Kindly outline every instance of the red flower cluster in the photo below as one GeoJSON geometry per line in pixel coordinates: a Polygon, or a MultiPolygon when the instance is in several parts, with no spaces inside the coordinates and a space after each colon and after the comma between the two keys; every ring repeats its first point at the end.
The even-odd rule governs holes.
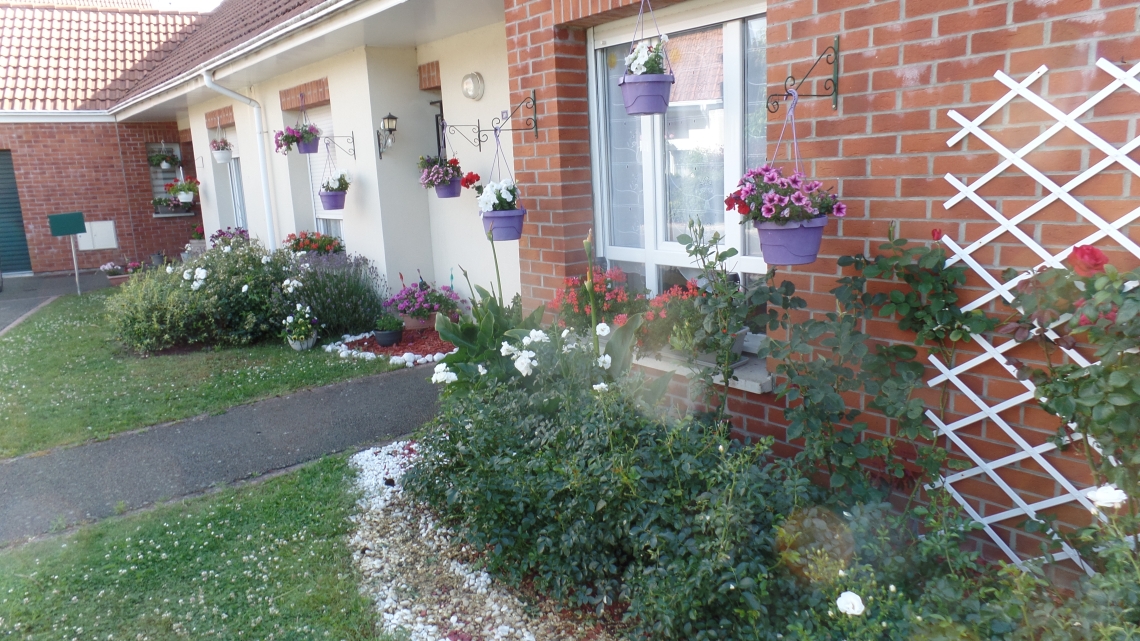
{"type": "Polygon", "coordinates": [[[461,186],[464,188],[471,188],[481,179],[479,175],[473,172],[468,172],[461,180],[461,186]]]}
{"type": "Polygon", "coordinates": [[[456,158],[452,158],[448,160],[448,163],[453,166],[458,167],[460,163],[458,159],[456,158]]]}
{"type": "Polygon", "coordinates": [[[303,231],[298,234],[289,234],[282,243],[292,251],[312,251],[322,254],[329,254],[343,252],[344,246],[340,239],[334,236],[323,235],[318,232],[311,232],[303,231]]]}
{"type": "MultiPolygon", "coordinates": [[[[645,293],[631,293],[626,289],[627,276],[620,268],[616,267],[604,271],[596,265],[593,270],[593,287],[596,302],[600,305],[598,322],[607,322],[619,326],[628,320],[629,315],[645,310],[645,293]]],[[[565,279],[563,288],[555,292],[552,305],[559,312],[559,325],[580,328],[591,326],[589,299],[584,277],[571,277],[565,279]]]]}
{"type": "Polygon", "coordinates": [[[740,215],[747,215],[750,213],[751,209],[747,202],[736,195],[739,192],[734,192],[734,193],[725,198],[726,211],[736,210],[740,215]]]}
{"type": "Polygon", "coordinates": [[[667,309],[670,303],[675,300],[685,300],[693,298],[699,294],[700,290],[695,281],[688,281],[685,287],[674,286],[653,299],[649,303],[650,309],[646,312],[645,317],[646,321],[653,321],[659,318],[663,319],[667,317],[667,309]]]}

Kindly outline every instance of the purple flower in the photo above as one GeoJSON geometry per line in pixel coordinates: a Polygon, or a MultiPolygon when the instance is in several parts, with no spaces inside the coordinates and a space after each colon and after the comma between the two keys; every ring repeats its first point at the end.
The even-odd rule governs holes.
{"type": "Polygon", "coordinates": [[[785,206],[789,204],[790,200],[788,196],[777,195],[776,204],[780,206],[785,206]]]}
{"type": "Polygon", "coordinates": [[[822,187],[822,182],[818,181],[810,181],[805,185],[804,190],[809,194],[814,192],[822,187]]]}
{"type": "Polygon", "coordinates": [[[775,184],[780,179],[780,175],[778,170],[771,170],[765,172],[763,178],[765,183],[771,184],[775,184]]]}
{"type": "Polygon", "coordinates": [[[810,204],[810,200],[803,192],[797,191],[791,196],[790,201],[794,206],[802,207],[806,206],[810,204]]]}
{"type": "Polygon", "coordinates": [[[790,187],[790,181],[786,178],[781,177],[776,181],[777,187],[782,189],[786,189],[790,187]]]}
{"type": "Polygon", "coordinates": [[[847,206],[841,202],[837,202],[834,206],[832,213],[837,217],[844,217],[847,212],[847,206]]]}
{"type": "Polygon", "coordinates": [[[778,205],[780,196],[774,192],[766,192],[763,196],[763,203],[770,205],[778,205]]]}
{"type": "Polygon", "coordinates": [[[746,198],[752,195],[756,192],[756,186],[752,183],[745,183],[741,189],[741,197],[746,198]]]}
{"type": "Polygon", "coordinates": [[[770,204],[764,204],[761,209],[762,216],[766,218],[770,218],[774,216],[775,212],[775,207],[770,204]]]}
{"type": "Polygon", "coordinates": [[[792,188],[799,189],[803,186],[803,173],[797,172],[788,180],[789,184],[792,188]]]}

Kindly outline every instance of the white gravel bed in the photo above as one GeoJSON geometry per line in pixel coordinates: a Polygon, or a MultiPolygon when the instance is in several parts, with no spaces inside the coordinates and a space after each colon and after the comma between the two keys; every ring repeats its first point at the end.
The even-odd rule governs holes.
{"type": "MultiPolygon", "coordinates": [[[[372,335],[372,331],[357,335],[343,335],[342,340],[327,344],[322,348],[328,353],[337,353],[340,358],[354,358],[372,360],[383,356],[370,352],[349,348],[346,344],[359,340],[372,335]]],[[[389,364],[408,367],[413,367],[417,365],[430,364],[443,360],[448,354],[455,353],[457,349],[447,354],[440,353],[420,355],[408,352],[400,356],[389,356],[389,364]]]]}
{"type": "Polygon", "coordinates": [[[363,577],[362,591],[372,598],[381,616],[381,625],[385,633],[410,635],[410,641],[489,641],[493,640],[558,641],[574,639],[604,641],[616,639],[601,626],[574,613],[558,609],[553,602],[522,597],[470,563],[477,558],[470,548],[453,541],[453,534],[439,525],[427,510],[403,496],[399,480],[415,459],[415,443],[403,441],[357,453],[350,461],[358,471],[357,484],[362,496],[355,521],[357,528],[349,540],[356,564],[363,577]]]}

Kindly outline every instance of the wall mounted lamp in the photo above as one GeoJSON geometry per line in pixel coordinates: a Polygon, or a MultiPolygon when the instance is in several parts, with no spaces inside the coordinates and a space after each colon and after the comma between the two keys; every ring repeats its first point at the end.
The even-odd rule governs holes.
{"type": "Polygon", "coordinates": [[[397,129],[397,117],[390,113],[381,120],[381,128],[376,133],[380,160],[382,159],[384,151],[388,150],[394,143],[394,135],[397,129]]]}

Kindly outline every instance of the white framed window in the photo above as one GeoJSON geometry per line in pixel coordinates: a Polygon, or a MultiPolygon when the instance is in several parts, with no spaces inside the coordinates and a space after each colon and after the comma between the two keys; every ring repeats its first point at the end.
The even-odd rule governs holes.
{"type": "MultiPolygon", "coordinates": [[[[179,178],[179,167],[173,165],[167,169],[150,165],[150,182],[152,193],[152,198],[169,198],[170,194],[165,192],[165,185],[179,178]]],[[[160,153],[172,154],[181,160],[181,145],[177,143],[146,143],[146,150],[148,158],[152,155],[160,153]]]]}
{"type": "Polygon", "coordinates": [[[241,166],[239,157],[233,156],[229,162],[227,167],[230,181],[230,187],[235,224],[236,227],[248,229],[248,224],[246,208],[245,204],[243,182],[241,166]]]}
{"type": "Polygon", "coordinates": [[[686,232],[689,219],[703,220],[707,233],[720,232],[725,244],[741,252],[731,263],[733,269],[744,274],[761,274],[768,271],[751,225],[740,225],[738,215],[725,211],[724,199],[734,188],[747,167],[763,165],[766,146],[766,4],[736,0],[717,2],[696,0],[657,11],[657,25],[670,38],[667,46],[675,78],[669,108],[665,115],[629,116],[625,111],[618,80],[622,76],[633,33],[633,20],[627,19],[592,29],[589,36],[590,64],[591,135],[594,167],[595,221],[602,241],[600,254],[627,272],[639,274],[650,291],[659,292],[696,275],[693,264],[676,238],[686,232]]]}
{"type": "Polygon", "coordinates": [[[343,210],[324,210],[319,194],[322,185],[337,169],[336,146],[331,144],[326,145],[323,138],[334,136],[331,104],[306,109],[307,120],[319,128],[322,139],[317,153],[306,155],[312,205],[314,214],[316,231],[324,235],[331,235],[343,238],[342,233],[343,210]]]}

